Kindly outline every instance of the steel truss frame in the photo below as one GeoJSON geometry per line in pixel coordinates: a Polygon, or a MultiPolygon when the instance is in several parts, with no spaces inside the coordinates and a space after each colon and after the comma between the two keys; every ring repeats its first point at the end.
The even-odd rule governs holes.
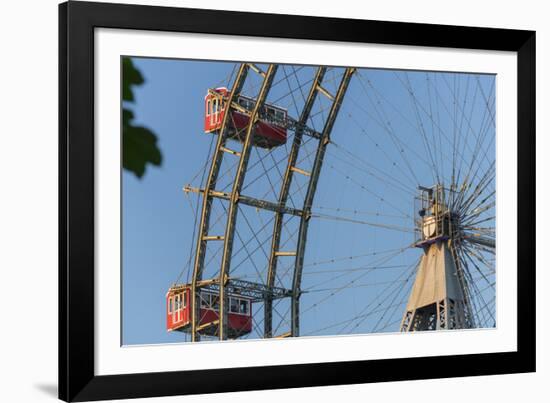
{"type": "Polygon", "coordinates": [[[468,329],[472,327],[467,316],[466,302],[462,301],[455,301],[449,298],[445,298],[435,303],[424,307],[411,310],[406,312],[401,322],[400,331],[405,332],[433,330],[468,329]]]}
{"type": "Polygon", "coordinates": [[[258,114],[266,99],[277,70],[277,65],[271,64],[265,73],[261,71],[255,66],[244,62],[240,67],[228,99],[226,110],[221,126],[203,196],[203,202],[192,280],[192,292],[194,304],[192,315],[191,337],[193,342],[200,340],[199,329],[200,314],[199,291],[203,271],[206,248],[206,243],[211,240],[222,241],[224,245],[221,265],[217,281],[220,303],[220,312],[218,325],[218,337],[222,340],[227,339],[228,311],[228,279],[239,201],[241,201],[240,193],[249,161],[253,128],[258,118],[258,114]],[[231,193],[222,195],[215,191],[218,175],[225,151],[225,146],[228,136],[230,113],[236,103],[235,101],[242,89],[250,68],[264,78],[254,108],[251,112],[249,122],[246,128],[245,138],[241,152],[233,154],[239,158],[239,162],[231,193]],[[212,203],[214,198],[222,196],[229,202],[225,232],[223,236],[208,234],[212,203]]]}
{"type": "Polygon", "coordinates": [[[303,213],[301,217],[298,236],[294,274],[292,288],[293,292],[291,310],[291,328],[290,335],[294,337],[299,336],[299,304],[301,293],[301,283],[306,243],[312,204],[314,199],[326,149],[330,141],[330,135],[352,76],[356,68],[346,68],[338,88],[336,95],[332,97],[324,91],[322,87],[318,86],[319,90],[330,99],[332,98],[332,105],[319,140],[316,154],[302,210],[303,213]]]}
{"type": "MultiPolygon", "coordinates": [[[[319,67],[316,72],[312,85],[298,121],[297,128],[295,132],[294,139],[289,155],[288,160],[280,190],[278,200],[280,205],[286,205],[294,172],[293,169],[297,160],[304,132],[302,128],[305,127],[309,118],[319,90],[327,69],[324,67],[319,67]]],[[[284,212],[277,212],[274,221],[272,240],[270,255],[268,264],[267,285],[269,289],[274,287],[278,258],[277,251],[279,251],[284,218],[284,212]]],[[[267,298],[264,304],[264,338],[268,338],[273,337],[272,331],[273,321],[273,299],[267,298]]]]}
{"type": "MultiPolygon", "coordinates": [[[[206,249],[206,244],[209,239],[208,233],[213,200],[211,192],[215,190],[224,152],[223,149],[227,140],[227,136],[230,114],[228,109],[224,116],[214,151],[211,165],[205,187],[206,191],[203,198],[202,208],[197,241],[191,287],[191,292],[193,300],[193,306],[191,318],[191,337],[192,341],[199,341],[200,337],[198,331],[198,327],[200,319],[200,295],[198,288],[198,284],[202,279],[206,249]]],[[[247,64],[241,64],[236,76],[229,98],[229,105],[233,103],[237,95],[241,92],[248,73],[249,67],[247,64]]]]}
{"type": "MultiPolygon", "coordinates": [[[[228,294],[232,294],[239,295],[250,298],[254,302],[258,302],[263,301],[270,297],[271,300],[289,297],[292,295],[292,290],[285,289],[280,287],[272,287],[268,288],[265,284],[263,284],[237,279],[229,279],[227,282],[225,287],[228,294]]],[[[207,285],[201,288],[218,294],[220,288],[218,281],[214,281],[207,285]]]]}
{"type": "Polygon", "coordinates": [[[311,216],[311,207],[316,190],[326,148],[330,141],[330,134],[351,78],[355,68],[346,68],[336,94],[332,95],[321,85],[327,69],[323,66],[317,69],[307,98],[298,121],[288,117],[285,127],[296,132],[289,155],[277,203],[257,199],[240,194],[246,174],[252,143],[253,129],[270,89],[277,70],[277,65],[271,64],[264,73],[255,65],[248,63],[242,63],[229,96],[224,99],[227,107],[218,136],[205,188],[201,189],[186,186],[184,190],[203,194],[202,210],[196,249],[191,288],[194,304],[191,321],[191,341],[200,341],[200,289],[207,289],[219,293],[220,307],[219,320],[208,325],[218,327],[217,335],[221,341],[228,338],[228,294],[238,293],[249,297],[255,301],[264,301],[264,337],[283,337],[299,335],[299,299],[301,294],[300,287],[307,234],[308,223],[311,216]],[[274,212],[275,214],[266,285],[229,278],[232,251],[239,203],[274,212]],[[229,121],[232,109],[240,110],[236,100],[242,89],[250,69],[262,76],[263,80],[253,110],[246,113],[250,116],[241,152],[232,152],[239,160],[231,193],[215,191],[223,156],[227,151],[225,144],[228,138],[229,121]],[[286,206],[294,173],[304,173],[295,166],[304,135],[317,139],[318,143],[312,172],[306,174],[309,178],[307,191],[302,210],[286,206]],[[272,335],[273,303],[275,299],[291,297],[291,330],[283,335],[276,336],[272,335]],[[218,277],[208,280],[202,280],[204,268],[207,241],[223,241],[223,253],[218,277]],[[286,213],[300,218],[299,236],[297,241],[296,252],[279,252],[284,217],[286,213]],[[214,197],[228,201],[227,220],[224,235],[209,234],[210,215],[214,197]],[[320,134],[306,125],[316,99],[319,92],[331,101],[330,110],[324,123],[323,130],[320,134]],[[295,256],[295,266],[291,291],[275,285],[278,257],[295,256]]]}

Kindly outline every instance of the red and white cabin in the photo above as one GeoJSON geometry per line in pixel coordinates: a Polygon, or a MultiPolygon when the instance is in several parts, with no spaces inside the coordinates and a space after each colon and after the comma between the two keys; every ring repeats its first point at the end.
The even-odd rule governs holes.
{"type": "MultiPolygon", "coordinates": [[[[287,137],[287,130],[285,124],[287,117],[287,110],[271,104],[265,103],[259,112],[259,119],[254,128],[252,140],[252,145],[263,148],[271,149],[286,143],[287,137]]],[[[204,129],[206,133],[216,132],[221,128],[226,110],[226,100],[229,93],[228,89],[223,87],[213,89],[209,90],[205,98],[205,114],[204,129]]],[[[228,136],[243,143],[245,134],[245,129],[248,125],[250,119],[248,115],[236,109],[232,109],[228,129],[228,136]]],[[[235,101],[244,109],[251,112],[255,104],[255,100],[240,94],[235,101]]]]}
{"type": "MultiPolygon", "coordinates": [[[[191,332],[191,311],[193,303],[191,296],[191,284],[186,285],[176,285],[170,288],[166,294],[166,323],[168,331],[174,331],[191,332]]],[[[236,338],[252,332],[252,299],[242,296],[229,294],[228,319],[228,338],[236,338]]],[[[200,314],[198,326],[207,325],[216,321],[219,319],[219,295],[212,291],[200,290],[200,314]]],[[[218,329],[217,325],[205,326],[200,332],[200,334],[211,336],[215,336],[218,329]]]]}

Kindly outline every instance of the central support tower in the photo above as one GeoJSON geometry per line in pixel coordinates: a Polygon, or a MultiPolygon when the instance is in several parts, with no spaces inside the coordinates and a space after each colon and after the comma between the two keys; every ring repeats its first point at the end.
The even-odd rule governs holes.
{"type": "Polygon", "coordinates": [[[464,277],[454,250],[455,243],[459,236],[460,227],[459,222],[459,215],[452,211],[452,191],[448,191],[441,185],[437,185],[431,188],[420,187],[418,218],[415,223],[417,238],[415,246],[423,249],[423,253],[401,325],[401,331],[413,331],[473,328],[470,304],[467,295],[464,277]]]}

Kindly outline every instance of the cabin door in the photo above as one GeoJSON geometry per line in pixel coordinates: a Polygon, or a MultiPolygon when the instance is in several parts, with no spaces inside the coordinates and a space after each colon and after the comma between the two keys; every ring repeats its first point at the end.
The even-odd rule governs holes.
{"type": "Polygon", "coordinates": [[[178,323],[181,321],[182,309],[181,311],[182,303],[182,296],[183,295],[180,294],[176,295],[176,320],[178,323]]]}
{"type": "Polygon", "coordinates": [[[215,96],[212,100],[212,119],[211,124],[217,126],[218,122],[218,100],[215,96]]]}
{"type": "Polygon", "coordinates": [[[176,313],[177,305],[176,296],[173,296],[170,300],[171,318],[172,323],[173,325],[176,321],[176,313]]]}

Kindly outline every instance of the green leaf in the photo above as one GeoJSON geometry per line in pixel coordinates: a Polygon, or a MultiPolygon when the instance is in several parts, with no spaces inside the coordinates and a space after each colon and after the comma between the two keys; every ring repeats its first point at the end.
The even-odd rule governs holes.
{"type": "MultiPolygon", "coordinates": [[[[122,112],[123,134],[122,132],[123,162],[123,168],[135,174],[138,178],[142,178],[146,170],[146,164],[150,164],[158,166],[162,164],[162,156],[157,144],[157,137],[152,131],[145,127],[137,126],[133,126],[134,113],[129,109],[123,108],[122,112]]],[[[132,88],[135,85],[143,85],[144,79],[140,71],[135,68],[131,58],[125,57],[122,60],[122,92],[124,101],[132,102],[135,100],[132,88]]]]}
{"type": "MultiPolygon", "coordinates": [[[[145,173],[147,163],[158,166],[162,164],[162,156],[157,144],[157,138],[153,132],[144,127],[138,126],[126,125],[123,129],[123,168],[133,173],[140,179],[145,173]]],[[[129,112],[131,111],[123,110],[129,112]]]]}
{"type": "Polygon", "coordinates": [[[130,121],[134,119],[134,115],[132,111],[128,109],[124,108],[123,109],[123,129],[130,126],[131,125],[130,121]]]}
{"type": "Polygon", "coordinates": [[[133,102],[135,98],[131,86],[134,85],[141,85],[144,83],[144,79],[140,71],[136,69],[133,63],[131,58],[123,57],[122,60],[122,86],[123,100],[126,101],[133,102]]]}

